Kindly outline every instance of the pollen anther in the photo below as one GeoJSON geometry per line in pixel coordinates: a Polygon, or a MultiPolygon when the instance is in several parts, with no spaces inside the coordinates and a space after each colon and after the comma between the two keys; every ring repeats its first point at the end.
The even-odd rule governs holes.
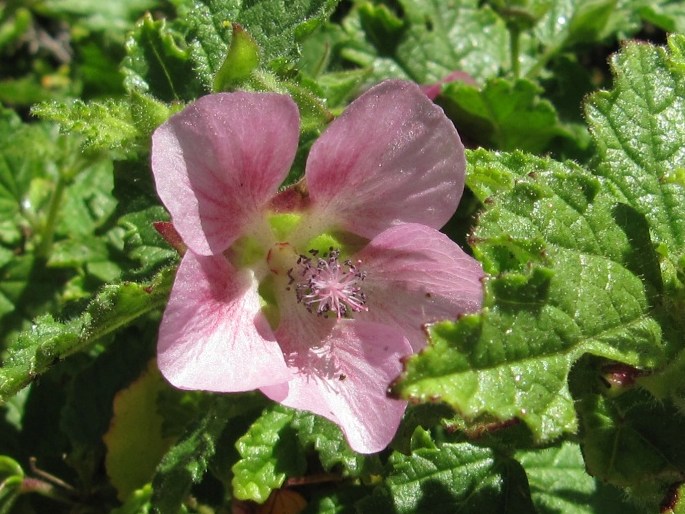
{"type": "Polygon", "coordinates": [[[331,248],[329,252],[317,257],[318,252],[310,251],[311,258],[301,254],[297,262],[301,270],[301,281],[297,282],[295,289],[298,302],[303,304],[309,312],[315,313],[320,316],[327,316],[329,312],[334,314],[338,319],[351,316],[353,312],[367,311],[366,296],[360,287],[367,274],[359,270],[357,266],[348,259],[340,263],[340,250],[331,248]]]}

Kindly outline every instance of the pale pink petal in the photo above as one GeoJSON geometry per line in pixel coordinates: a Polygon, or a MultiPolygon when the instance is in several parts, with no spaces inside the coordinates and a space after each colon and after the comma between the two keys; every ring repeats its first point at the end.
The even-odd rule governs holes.
{"type": "Polygon", "coordinates": [[[454,71],[449,74],[437,82],[421,86],[422,91],[430,100],[434,100],[439,96],[442,91],[442,85],[454,82],[462,82],[468,85],[477,86],[477,83],[473,77],[464,71],[454,71]]]}
{"type": "Polygon", "coordinates": [[[254,280],[248,271],[235,271],[223,256],[199,256],[187,250],[178,270],[172,292],[160,326],[157,352],[159,368],[164,376],[175,386],[182,389],[195,389],[222,392],[245,391],[286,381],[290,376],[281,351],[260,309],[260,301],[254,280]]]}
{"type": "Polygon", "coordinates": [[[390,226],[405,222],[421,223],[436,228],[442,227],[454,213],[463,191],[465,166],[464,149],[456,130],[440,108],[432,103],[414,83],[394,80],[384,82],[372,88],[353,102],[313,145],[307,163],[305,176],[315,216],[369,239],[390,226]]]}
{"type": "Polygon", "coordinates": [[[237,92],[216,94],[203,97],[172,117],[155,131],[152,138],[152,168],[159,196],[171,214],[173,223],[185,242],[194,252],[204,255],[221,253],[229,246],[276,192],[291,166],[298,145],[299,129],[299,116],[296,104],[286,95],[237,92]]]}
{"type": "Polygon", "coordinates": [[[298,353],[289,364],[295,368],[295,374],[288,384],[261,388],[267,396],[287,406],[310,411],[329,419],[340,426],[352,449],[361,453],[373,453],[384,449],[392,440],[405,410],[406,402],[387,397],[388,386],[402,371],[401,358],[411,354],[411,347],[400,331],[390,326],[354,320],[343,320],[336,323],[328,338],[317,347],[305,352],[298,353]]]}
{"type": "Polygon", "coordinates": [[[368,311],[355,314],[356,318],[395,325],[402,329],[415,351],[420,350],[427,343],[422,327],[425,323],[457,318],[460,314],[474,312],[481,307],[483,296],[483,287],[481,280],[484,274],[479,263],[443,234],[429,227],[416,224],[405,224],[388,229],[377,236],[353,258],[360,261],[359,269],[368,273],[363,284],[367,299],[368,311]]]}

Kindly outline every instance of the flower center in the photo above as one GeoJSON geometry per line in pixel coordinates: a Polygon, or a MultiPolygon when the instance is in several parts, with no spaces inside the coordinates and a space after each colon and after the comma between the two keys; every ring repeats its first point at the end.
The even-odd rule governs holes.
{"type": "Polygon", "coordinates": [[[295,291],[298,303],[302,303],[308,311],[324,317],[330,312],[335,314],[337,318],[350,317],[352,312],[366,311],[366,294],[361,290],[361,285],[367,275],[348,259],[340,263],[340,251],[332,248],[319,258],[317,250],[310,250],[311,257],[301,255],[297,261],[298,268],[301,280],[293,276],[293,269],[289,270],[288,274],[291,284],[295,283],[295,291]]]}

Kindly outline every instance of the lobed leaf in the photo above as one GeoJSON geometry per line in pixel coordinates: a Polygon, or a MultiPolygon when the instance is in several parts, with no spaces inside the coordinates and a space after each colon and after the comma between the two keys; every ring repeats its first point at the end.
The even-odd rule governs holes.
{"type": "Polygon", "coordinates": [[[597,147],[598,157],[597,174],[607,178],[614,187],[614,193],[625,202],[633,206],[646,217],[655,242],[667,245],[671,258],[681,254],[685,248],[685,185],[676,178],[678,173],[685,165],[685,73],[681,51],[685,44],[684,36],[673,36],[669,41],[671,55],[663,48],[637,43],[629,44],[611,60],[616,82],[612,90],[592,95],[586,107],[588,122],[597,147]]]}
{"type": "Polygon", "coordinates": [[[606,394],[600,388],[588,386],[593,381],[585,381],[578,404],[578,409],[581,421],[581,446],[588,472],[601,480],[627,489],[635,503],[655,511],[666,502],[674,485],[681,484],[685,476],[685,445],[681,436],[685,427],[685,420],[671,400],[657,402],[645,389],[630,387],[616,395],[606,394]]]}
{"type": "Polygon", "coordinates": [[[130,93],[151,94],[156,98],[166,102],[179,101],[189,101],[207,92],[197,78],[193,68],[190,53],[183,40],[182,35],[167,25],[165,20],[153,20],[149,13],[136,24],[135,30],[129,35],[126,47],[127,55],[122,64],[122,69],[125,75],[125,86],[130,93]]]}
{"type": "Polygon", "coordinates": [[[458,323],[446,322],[431,327],[432,345],[409,361],[404,375],[394,390],[404,397],[417,401],[446,401],[468,419],[478,423],[503,422],[514,419],[524,421],[536,441],[548,441],[577,430],[576,414],[567,381],[570,369],[581,356],[588,353],[643,368],[653,368],[663,364],[666,358],[661,345],[661,329],[643,279],[630,268],[629,256],[633,248],[631,239],[616,221],[615,198],[600,181],[577,166],[516,154],[490,154],[480,151],[470,153],[470,182],[477,194],[493,191],[472,239],[475,251],[488,272],[499,275],[487,281],[483,313],[464,317],[458,323]]]}
{"type": "Polygon", "coordinates": [[[516,454],[527,475],[533,502],[539,514],[567,513],[572,514],[636,514],[641,511],[622,497],[619,489],[604,483],[588,475],[579,445],[569,442],[563,442],[560,446],[543,449],[521,451],[516,454]]]}
{"type": "Polygon", "coordinates": [[[339,468],[343,476],[358,477],[362,474],[369,460],[352,451],[338,426],[326,419],[306,411],[297,411],[292,424],[296,430],[301,445],[305,448],[311,447],[316,450],[324,470],[329,471],[339,468]]]}
{"type": "Polygon", "coordinates": [[[588,465],[591,471],[600,478],[620,484],[629,486],[659,477],[659,481],[678,482],[685,476],[685,446],[680,435],[685,427],[682,417],[673,415],[675,409],[669,403],[658,405],[646,394],[635,391],[622,395],[619,399],[611,400],[597,396],[593,398],[584,398],[580,411],[588,412],[585,420],[587,432],[584,448],[588,465]],[[607,446],[615,449],[611,459],[605,450],[607,446]]]}
{"type": "Polygon", "coordinates": [[[158,466],[152,481],[153,494],[151,502],[155,512],[173,514],[181,511],[183,503],[189,494],[192,484],[197,483],[205,476],[210,460],[217,450],[217,443],[230,418],[227,412],[233,408],[233,398],[229,396],[215,396],[209,406],[207,411],[165,455],[158,466]]]}
{"type": "Polygon", "coordinates": [[[341,50],[342,57],[360,66],[373,68],[371,79],[375,82],[388,78],[406,78],[421,84],[437,82],[456,70],[467,72],[477,80],[495,77],[508,59],[508,37],[504,22],[488,7],[475,0],[426,1],[416,0],[399,0],[399,4],[404,14],[401,18],[383,6],[376,7],[370,2],[361,2],[359,7],[353,10],[342,24],[351,39],[341,50]]]}
{"type": "Polygon", "coordinates": [[[75,132],[83,134],[86,139],[86,145],[96,148],[121,148],[128,142],[135,139],[138,135],[126,101],[108,99],[101,102],[94,102],[86,103],[80,100],[76,100],[70,103],[53,101],[39,104],[32,108],[33,114],[43,119],[58,122],[64,132],[75,132]]]}
{"type": "Polygon", "coordinates": [[[265,502],[273,490],[278,489],[284,482],[287,476],[302,474],[305,464],[295,442],[295,435],[290,425],[295,416],[295,411],[276,404],[264,410],[260,418],[253,423],[247,433],[235,443],[241,457],[233,467],[234,476],[232,482],[235,498],[242,500],[251,500],[261,503],[265,502]]]}
{"type": "Polygon", "coordinates": [[[87,103],[77,99],[69,103],[56,101],[40,103],[32,107],[33,114],[46,120],[57,122],[65,133],[79,133],[85,137],[84,146],[89,149],[108,149],[126,153],[132,153],[137,150],[141,152],[148,143],[148,138],[154,129],[170,115],[168,107],[143,93],[133,92],[128,99],[108,99],[101,101],[91,101],[87,103]]]}
{"type": "Polygon", "coordinates": [[[674,36],[669,39],[670,52],[640,43],[629,44],[613,61],[617,75],[614,89],[592,96],[586,109],[598,151],[595,176],[575,165],[517,154],[471,153],[469,185],[486,206],[471,240],[475,253],[494,277],[487,281],[484,312],[431,328],[432,345],[408,362],[405,375],[394,389],[405,397],[421,401],[446,401],[472,423],[485,426],[523,421],[537,441],[550,441],[564,433],[576,433],[580,418],[581,444],[589,471],[608,482],[627,488],[655,509],[682,478],[679,411],[684,385],[682,256],[685,215],[681,167],[685,149],[682,125],[685,38],[674,36]],[[574,389],[568,388],[571,367],[576,378],[574,389]],[[618,369],[610,377],[618,386],[607,380],[604,369],[618,369]],[[612,387],[600,386],[600,378],[612,387]]]}
{"type": "MultiPolygon", "coordinates": [[[[298,53],[298,41],[315,29],[333,12],[338,0],[298,0],[286,3],[278,1],[259,2],[247,4],[236,0],[225,1],[211,0],[190,0],[179,3],[177,8],[179,19],[168,28],[158,23],[153,27],[151,19],[140,27],[139,35],[130,40],[125,70],[129,73],[129,88],[148,90],[157,97],[168,101],[174,99],[190,100],[213,90],[216,76],[220,71],[229,52],[232,36],[232,24],[243,26],[261,49],[261,65],[266,68],[276,69],[291,66],[298,53]],[[182,32],[188,45],[182,45],[180,38],[182,32]]],[[[216,85],[223,87],[224,79],[219,79],[216,85]]]]}
{"type": "Polygon", "coordinates": [[[517,462],[490,449],[465,443],[434,443],[427,432],[418,428],[414,436],[412,452],[409,456],[394,452],[389,461],[390,471],[384,483],[375,490],[373,495],[358,503],[358,511],[363,514],[381,512],[408,513],[467,512],[534,513],[524,472],[517,462]]]}
{"type": "Polygon", "coordinates": [[[606,178],[616,196],[633,207],[645,220],[644,227],[630,220],[630,236],[637,250],[632,258],[634,271],[641,275],[657,296],[654,301],[660,308],[665,344],[664,351],[669,355],[668,366],[638,381],[660,400],[668,398],[677,402],[685,385],[685,342],[682,337],[685,310],[683,276],[678,271],[685,249],[685,183],[681,177],[685,164],[685,64],[685,36],[675,35],[669,38],[668,49],[637,43],[629,44],[611,61],[616,78],[612,91],[597,93],[590,98],[586,110],[591,130],[598,149],[597,173],[606,178]],[[663,277],[657,277],[659,268],[663,277]]]}
{"type": "Polygon", "coordinates": [[[161,307],[166,303],[174,273],[173,269],[165,269],[158,273],[156,277],[148,284],[125,283],[106,286],[90,303],[83,314],[69,321],[63,322],[57,321],[50,315],[45,315],[37,319],[30,330],[21,333],[14,344],[9,347],[0,372],[0,402],[3,403],[61,359],[84,349],[106,335],[128,324],[146,314],[161,307]]]}
{"type": "Polygon", "coordinates": [[[482,89],[463,82],[453,82],[445,86],[438,102],[444,108],[446,113],[460,129],[460,133],[476,143],[507,151],[518,150],[536,153],[543,151],[554,137],[568,134],[562,127],[552,104],[540,97],[540,88],[530,81],[524,80],[511,81],[504,79],[494,79],[487,81],[482,89]]]}

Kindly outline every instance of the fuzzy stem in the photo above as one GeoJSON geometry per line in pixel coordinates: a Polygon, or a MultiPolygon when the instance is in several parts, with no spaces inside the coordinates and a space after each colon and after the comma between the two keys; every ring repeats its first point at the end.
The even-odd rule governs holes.
{"type": "Polygon", "coordinates": [[[40,243],[36,253],[38,257],[46,258],[50,252],[54,238],[59,211],[65,191],[67,183],[64,173],[60,173],[50,200],[46,222],[42,231],[40,243]]]}
{"type": "Polygon", "coordinates": [[[563,45],[553,45],[546,48],[545,50],[536,61],[534,65],[530,68],[526,74],[527,79],[534,80],[541,70],[546,66],[549,61],[553,57],[559,52],[563,45]]]}

